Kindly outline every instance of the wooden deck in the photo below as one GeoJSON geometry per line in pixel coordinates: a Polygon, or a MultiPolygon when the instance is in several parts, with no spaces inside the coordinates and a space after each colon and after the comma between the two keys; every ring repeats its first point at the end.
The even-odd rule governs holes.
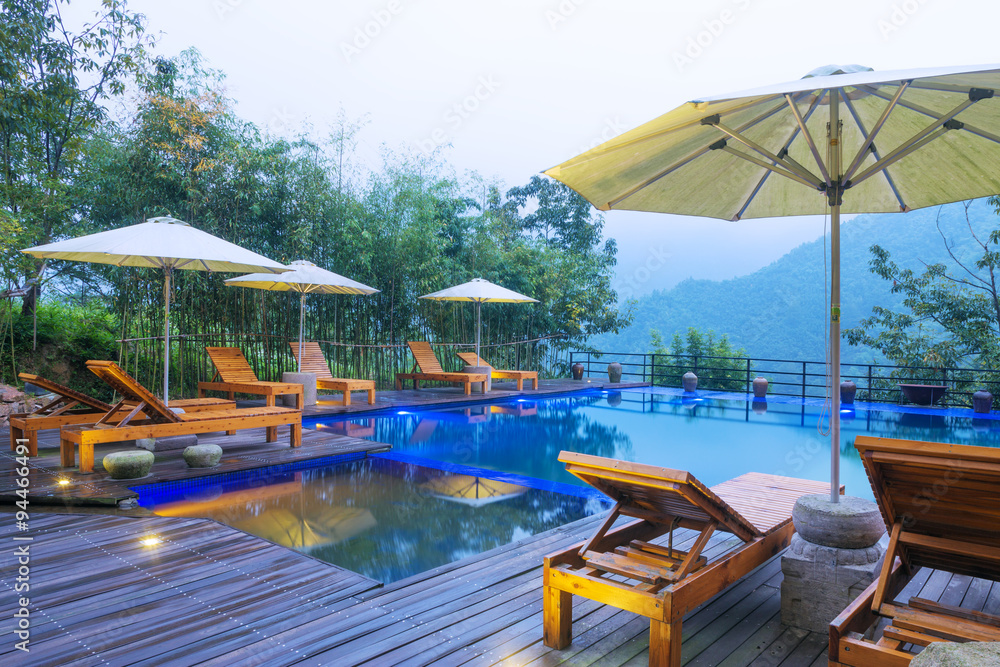
{"type": "MultiPolygon", "coordinates": [[[[541,564],[543,555],[588,537],[599,519],[593,517],[379,588],[376,582],[204,519],[131,518],[58,514],[32,516],[29,532],[16,532],[12,521],[2,522],[0,538],[10,545],[13,535],[31,535],[31,652],[26,663],[7,641],[0,649],[0,661],[36,665],[146,664],[169,665],[578,665],[645,666],[648,656],[648,621],[640,616],[575,597],[572,645],[558,652],[541,644],[541,564]],[[164,540],[159,546],[143,547],[137,540],[152,533],[164,540]]],[[[780,625],[780,562],[777,556],[688,615],[684,620],[683,664],[693,666],[813,667],[826,664],[826,636],[780,625]]],[[[914,595],[986,611],[1000,608],[1000,584],[923,570],[899,597],[914,595]]],[[[710,543],[707,554],[716,558],[736,544],[731,536],[719,535],[710,543]]],[[[0,556],[4,581],[11,585],[16,567],[12,547],[0,556]]],[[[10,619],[15,600],[8,594],[1,608],[5,618],[10,619]]]]}

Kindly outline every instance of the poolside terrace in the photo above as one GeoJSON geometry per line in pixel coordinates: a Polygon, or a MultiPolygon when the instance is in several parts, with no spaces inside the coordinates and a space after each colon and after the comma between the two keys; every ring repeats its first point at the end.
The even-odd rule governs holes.
{"type": "MultiPolygon", "coordinates": [[[[30,664],[159,664],[510,665],[645,665],[648,659],[648,622],[642,617],[575,597],[573,644],[561,652],[541,644],[542,557],[591,536],[601,516],[594,516],[386,585],[209,520],[157,517],[142,509],[120,509],[115,504],[134,495],[123,483],[103,475],[100,458],[116,446],[103,446],[95,455],[95,474],[82,475],[59,467],[57,435],[49,431],[40,437],[38,458],[32,461],[30,531],[18,532],[13,520],[3,522],[0,535],[10,545],[14,536],[31,535],[32,626],[30,664]],[[162,542],[147,547],[138,541],[154,533],[162,542]],[[54,484],[59,477],[72,481],[67,487],[54,484]]],[[[780,623],[780,556],[774,558],[685,617],[683,637],[683,665],[826,665],[827,636],[786,627],[780,623]]],[[[360,456],[384,446],[348,436],[305,430],[302,447],[292,450],[283,439],[266,444],[262,429],[202,438],[225,446],[221,467],[208,470],[188,470],[178,451],[157,452],[153,473],[141,483],[176,480],[337,456],[360,456]]],[[[1000,583],[925,570],[898,597],[915,595],[992,614],[1000,608],[1000,583]]],[[[459,389],[425,389],[418,391],[380,392],[377,405],[314,406],[312,414],[469,402],[459,389]]],[[[0,460],[0,511],[13,513],[14,459],[6,450],[0,460]]],[[[488,398],[559,393],[582,387],[580,381],[542,381],[538,391],[513,392],[501,387],[488,398]]],[[[736,544],[731,536],[717,533],[707,547],[706,556],[717,559],[736,544]]],[[[2,552],[3,582],[12,583],[16,561],[11,547],[2,552]]],[[[0,648],[0,660],[18,659],[11,642],[0,648]]],[[[603,389],[606,383],[595,379],[588,386],[603,389]]]]}

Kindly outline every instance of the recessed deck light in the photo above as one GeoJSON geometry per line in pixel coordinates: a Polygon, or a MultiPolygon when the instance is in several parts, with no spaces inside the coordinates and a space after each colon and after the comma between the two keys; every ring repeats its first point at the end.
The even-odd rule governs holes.
{"type": "Polygon", "coordinates": [[[140,544],[147,547],[152,547],[158,545],[162,543],[162,539],[156,536],[148,536],[140,539],[140,544]]]}
{"type": "Polygon", "coordinates": [[[66,486],[71,484],[70,480],[64,479],[59,479],[57,483],[61,486],[66,486]]]}

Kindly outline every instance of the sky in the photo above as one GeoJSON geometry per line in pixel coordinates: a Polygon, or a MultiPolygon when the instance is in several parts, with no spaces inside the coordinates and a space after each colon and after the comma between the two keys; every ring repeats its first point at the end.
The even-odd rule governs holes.
{"type": "MultiPolygon", "coordinates": [[[[459,174],[471,170],[513,186],[597,144],[656,117],[692,99],[798,79],[820,65],[855,63],[882,70],[1000,62],[995,46],[1000,4],[957,0],[844,0],[824,3],[807,0],[711,0],[681,3],[668,0],[507,0],[489,3],[443,0],[130,0],[129,7],[148,16],[148,30],[159,36],[155,55],[173,56],[193,45],[211,67],[222,70],[238,115],[278,134],[290,134],[307,122],[322,133],[343,109],[349,118],[367,120],[360,136],[359,155],[368,166],[377,169],[380,146],[428,152],[438,148],[459,174]]],[[[616,211],[605,214],[605,234],[618,242],[617,289],[622,297],[639,296],[689,278],[724,279],[752,272],[824,233],[824,218],[806,217],[733,222],[656,214],[616,211]]],[[[98,8],[100,0],[73,0],[68,13],[85,16],[98,8]]]]}

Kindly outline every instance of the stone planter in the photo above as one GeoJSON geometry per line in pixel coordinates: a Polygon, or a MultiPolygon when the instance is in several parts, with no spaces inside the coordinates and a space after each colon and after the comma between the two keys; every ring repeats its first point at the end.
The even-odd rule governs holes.
{"type": "Polygon", "coordinates": [[[572,378],[577,381],[582,380],[585,367],[582,363],[577,362],[577,363],[572,364],[571,368],[572,378]]]}
{"type": "Polygon", "coordinates": [[[682,377],[682,387],[685,392],[693,392],[697,390],[698,378],[693,372],[686,372],[682,377]]]}
{"type": "Polygon", "coordinates": [[[916,405],[925,406],[930,406],[934,404],[943,397],[948,387],[944,385],[899,384],[900,390],[907,401],[916,405]]]}
{"type": "Polygon", "coordinates": [[[752,387],[754,398],[765,398],[768,390],[769,382],[766,378],[761,376],[756,376],[752,382],[752,387]]]}
{"type": "Polygon", "coordinates": [[[973,408],[975,413],[985,414],[990,412],[992,408],[992,402],[993,398],[991,393],[985,390],[981,390],[973,393],[973,408]]]}
{"type": "Polygon", "coordinates": [[[135,479],[148,476],[154,461],[154,456],[152,452],[145,450],[115,451],[104,456],[102,463],[105,469],[113,479],[135,479]]]}
{"type": "Polygon", "coordinates": [[[613,383],[620,383],[622,375],[622,368],[620,362],[613,362],[608,365],[607,370],[610,382],[613,383]]]}
{"type": "MultiPolygon", "coordinates": [[[[317,373],[310,373],[284,372],[282,375],[282,382],[297,384],[303,384],[303,407],[315,405],[317,400],[317,373]]],[[[285,395],[277,397],[281,404],[287,407],[295,407],[296,396],[291,395],[285,395]]]]}
{"type": "MultiPolygon", "coordinates": [[[[462,372],[467,373],[482,374],[486,374],[485,392],[491,391],[492,387],[492,367],[486,366],[464,366],[462,372]]],[[[484,391],[481,386],[484,383],[478,382],[471,382],[471,391],[474,393],[480,393],[484,391]]]]}
{"type": "Polygon", "coordinates": [[[841,404],[852,405],[854,402],[857,390],[857,386],[856,383],[850,380],[846,380],[841,383],[840,390],[841,404]]]}

